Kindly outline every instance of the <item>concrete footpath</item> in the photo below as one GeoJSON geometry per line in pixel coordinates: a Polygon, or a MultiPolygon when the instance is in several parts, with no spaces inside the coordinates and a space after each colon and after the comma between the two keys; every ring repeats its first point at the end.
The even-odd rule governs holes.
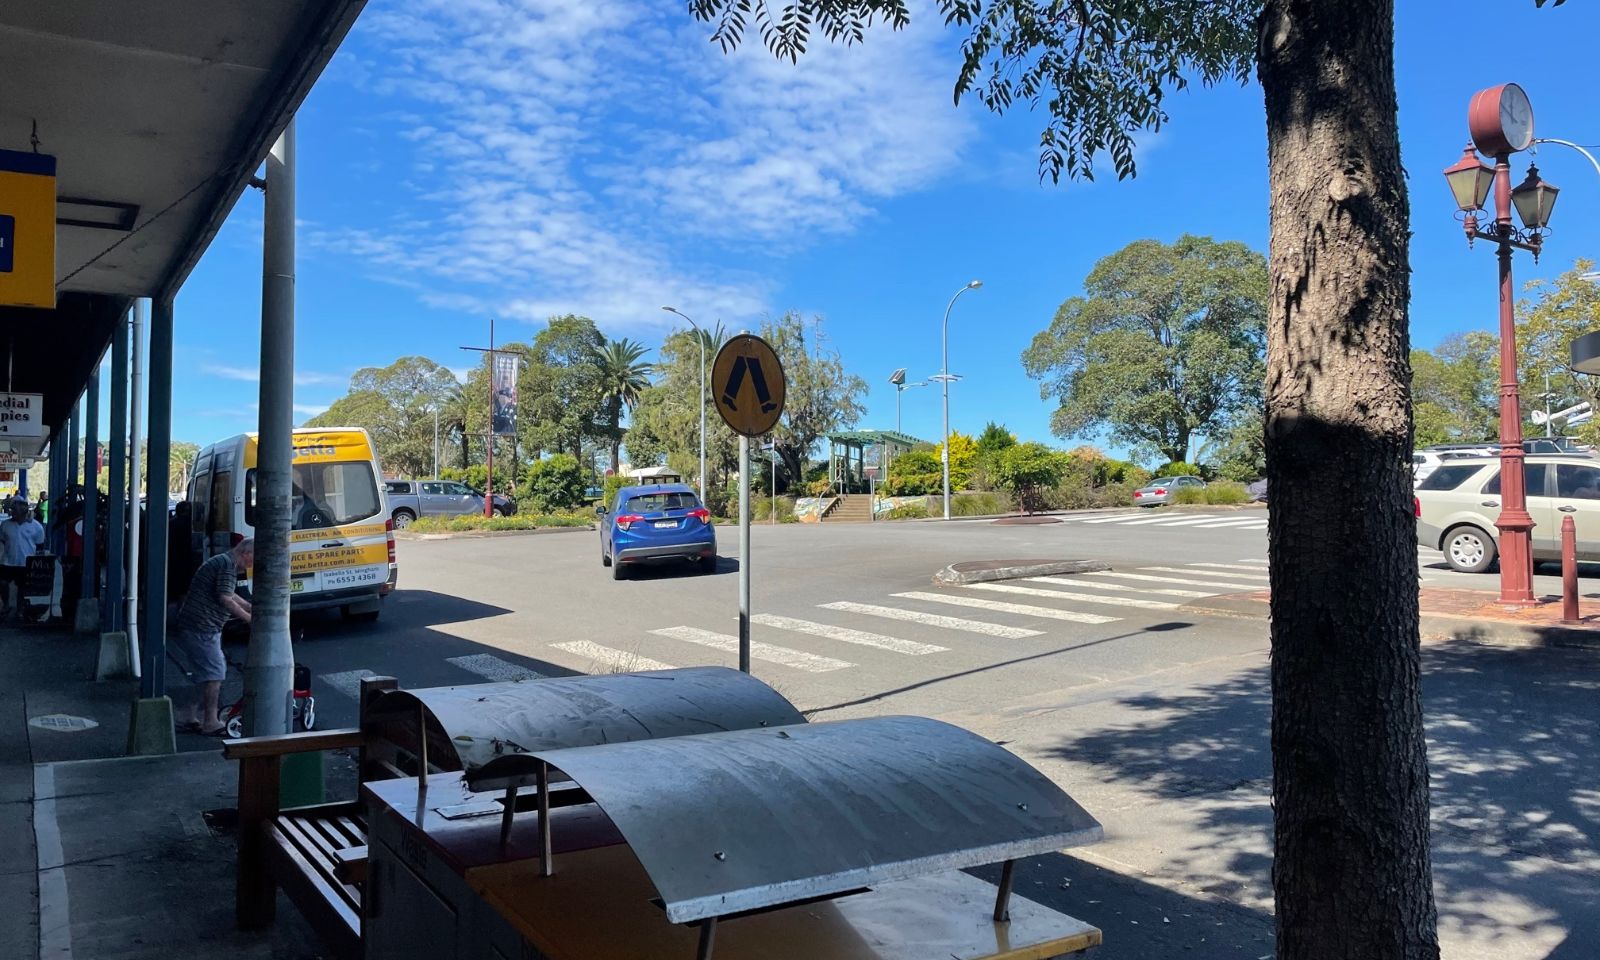
{"type": "Polygon", "coordinates": [[[0,627],[0,853],[0,895],[9,908],[0,915],[0,957],[22,960],[315,960],[326,953],[289,903],[280,897],[278,925],[264,933],[240,934],[233,924],[235,840],[225,815],[213,827],[209,812],[236,808],[236,769],[221,758],[216,739],[180,735],[178,754],[164,757],[124,758],[132,681],[97,683],[91,679],[99,642],[51,628],[0,627]]]}

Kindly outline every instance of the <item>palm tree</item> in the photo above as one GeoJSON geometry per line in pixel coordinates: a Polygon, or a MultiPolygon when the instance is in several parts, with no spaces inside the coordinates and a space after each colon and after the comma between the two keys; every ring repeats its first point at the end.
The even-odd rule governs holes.
{"type": "Polygon", "coordinates": [[[607,341],[593,353],[592,361],[599,371],[600,385],[611,449],[611,465],[613,473],[620,471],[620,448],[624,432],[620,423],[624,410],[631,411],[642,393],[649,385],[648,379],[654,365],[640,362],[647,350],[645,346],[628,338],[607,341]]]}
{"type": "Polygon", "coordinates": [[[464,469],[469,466],[470,456],[470,440],[468,432],[468,418],[470,403],[464,384],[457,383],[446,390],[443,396],[436,401],[440,404],[439,413],[442,429],[448,432],[454,432],[460,444],[460,468],[464,469]]]}

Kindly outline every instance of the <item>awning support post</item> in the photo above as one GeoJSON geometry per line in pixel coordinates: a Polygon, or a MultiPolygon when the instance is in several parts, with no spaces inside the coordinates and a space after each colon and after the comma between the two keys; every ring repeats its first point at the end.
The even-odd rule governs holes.
{"type": "Polygon", "coordinates": [[[538,797],[538,822],[541,839],[541,874],[547,877],[553,875],[553,854],[552,831],[550,820],[549,787],[549,765],[541,761],[536,773],[538,797]]]}
{"type": "Polygon", "coordinates": [[[128,487],[127,470],[127,432],[129,353],[129,332],[128,317],[118,318],[112,342],[111,385],[109,436],[109,467],[105,589],[101,607],[102,629],[109,632],[122,629],[122,606],[125,581],[124,577],[125,525],[127,517],[126,500],[128,487]]]}
{"type": "Polygon", "coordinates": [[[145,545],[143,621],[141,635],[143,670],[141,694],[144,699],[165,696],[168,529],[166,506],[168,501],[171,446],[171,405],[174,310],[172,299],[157,299],[152,306],[148,348],[149,410],[148,461],[145,491],[148,526],[145,545]]]}
{"type": "Polygon", "coordinates": [[[73,614],[75,632],[95,634],[99,630],[98,571],[97,565],[98,491],[98,438],[101,364],[98,357],[89,375],[85,396],[83,420],[83,453],[81,478],[83,495],[79,596],[73,614]]]}
{"type": "Polygon", "coordinates": [[[259,414],[251,632],[245,668],[244,723],[246,737],[290,733],[292,720],[293,650],[290,632],[290,537],[292,525],[292,482],[295,243],[295,123],[291,118],[267,156],[263,238],[263,274],[261,322],[259,414]]]}
{"type": "Polygon", "coordinates": [[[700,921],[700,935],[697,953],[697,960],[710,960],[713,951],[715,935],[718,919],[714,917],[700,921]]]}

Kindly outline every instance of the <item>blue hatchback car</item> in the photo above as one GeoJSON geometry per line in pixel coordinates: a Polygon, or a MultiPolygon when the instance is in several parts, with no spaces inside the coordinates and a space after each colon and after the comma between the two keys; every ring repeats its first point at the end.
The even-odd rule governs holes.
{"type": "Polygon", "coordinates": [[[648,561],[680,559],[698,563],[702,572],[710,573],[716,570],[716,539],[709,512],[700,501],[693,488],[683,484],[622,487],[611,505],[600,504],[596,509],[601,518],[601,562],[612,569],[613,579],[624,579],[627,566],[648,561]]]}

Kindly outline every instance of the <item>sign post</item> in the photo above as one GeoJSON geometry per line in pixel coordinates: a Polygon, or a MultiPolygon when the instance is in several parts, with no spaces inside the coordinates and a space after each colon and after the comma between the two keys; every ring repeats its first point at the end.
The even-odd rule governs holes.
{"type": "Polygon", "coordinates": [[[740,564],[739,569],[739,670],[750,673],[750,583],[751,561],[750,536],[750,438],[762,436],[772,430],[781,416],[786,396],[786,378],[781,362],[769,344],[762,339],[746,332],[729,339],[718,352],[713,365],[712,388],[719,416],[739,435],[740,474],[739,519],[740,564]]]}

